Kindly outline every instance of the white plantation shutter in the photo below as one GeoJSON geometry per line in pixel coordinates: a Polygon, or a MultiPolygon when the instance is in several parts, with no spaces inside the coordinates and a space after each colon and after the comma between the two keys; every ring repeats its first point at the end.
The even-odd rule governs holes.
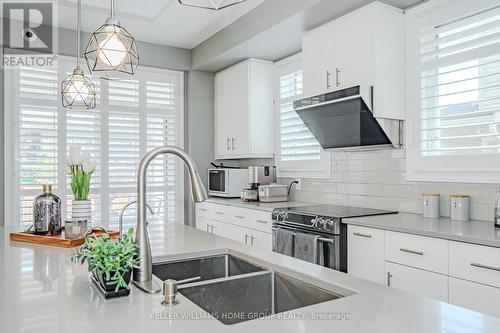
{"type": "MultiPolygon", "coordinates": [[[[19,217],[20,223],[25,224],[30,222],[32,217],[32,201],[40,192],[40,182],[44,181],[57,184],[58,170],[58,154],[57,145],[58,141],[57,96],[55,90],[57,86],[57,72],[46,70],[32,70],[22,69],[15,74],[18,81],[17,101],[19,114],[17,123],[18,135],[17,145],[15,149],[19,162],[15,169],[17,174],[16,181],[18,203],[13,202],[19,209],[19,217]]],[[[56,185],[53,191],[57,191],[56,185]]]]}
{"type": "MultiPolygon", "coordinates": [[[[411,81],[408,100],[410,109],[416,111],[410,113],[410,143],[413,147],[409,161],[413,165],[410,178],[419,179],[418,173],[434,172],[434,176],[444,180],[494,182],[500,178],[494,164],[500,161],[500,6],[488,7],[489,2],[492,6],[494,1],[481,1],[475,4],[471,3],[463,4],[452,2],[427,16],[417,17],[410,26],[411,40],[410,53],[411,81]],[[412,104],[419,107],[415,110],[412,104]],[[464,177],[463,173],[471,174],[464,177]]],[[[423,180],[430,178],[424,176],[423,180]]]]}
{"type": "MultiPolygon", "coordinates": [[[[133,80],[123,81],[96,80],[98,102],[95,110],[66,110],[61,107],[59,97],[59,83],[74,66],[74,59],[61,57],[58,72],[28,68],[10,71],[6,78],[6,110],[11,110],[6,116],[5,130],[7,138],[12,138],[11,144],[6,146],[6,156],[14,156],[6,162],[6,174],[13,174],[6,179],[6,189],[12,202],[6,204],[7,225],[31,224],[33,198],[41,193],[41,183],[47,181],[54,184],[54,192],[63,199],[66,216],[70,217],[72,194],[69,188],[69,178],[66,174],[66,156],[68,146],[79,145],[97,161],[97,169],[92,178],[91,192],[92,214],[96,224],[116,228],[120,211],[125,204],[136,199],[136,180],[139,161],[146,152],[156,147],[168,144],[183,147],[183,73],[142,67],[133,80]]],[[[183,215],[183,173],[180,163],[171,156],[167,158],[161,156],[153,161],[148,172],[148,202],[164,221],[181,222],[183,215]]],[[[127,211],[127,216],[135,216],[135,205],[127,211]]],[[[125,219],[125,227],[133,226],[133,219],[125,219]]],[[[155,225],[151,228],[163,228],[162,224],[155,225]]]]}
{"type": "Polygon", "coordinates": [[[275,105],[277,117],[276,160],[279,176],[300,176],[319,177],[323,178],[329,176],[329,155],[323,151],[317,141],[310,132],[296,112],[293,109],[293,101],[301,98],[303,90],[301,60],[299,56],[294,56],[276,64],[276,76],[275,105]]]}

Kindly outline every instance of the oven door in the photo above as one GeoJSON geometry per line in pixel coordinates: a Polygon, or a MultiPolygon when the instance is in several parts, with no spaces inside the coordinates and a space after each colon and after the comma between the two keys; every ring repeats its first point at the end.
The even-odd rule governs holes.
{"type": "Polygon", "coordinates": [[[325,233],[317,232],[313,232],[304,229],[293,227],[288,226],[274,220],[272,231],[272,241],[273,251],[276,252],[276,230],[280,228],[292,231],[295,233],[299,232],[301,233],[312,234],[320,236],[319,242],[321,242],[322,247],[321,255],[323,259],[323,266],[332,269],[337,270],[341,270],[340,240],[340,235],[333,235],[325,233]]]}
{"type": "Polygon", "coordinates": [[[228,178],[227,175],[228,171],[224,169],[210,169],[208,172],[208,178],[209,194],[222,196],[229,195],[227,190],[228,186],[227,182],[228,178]]]}

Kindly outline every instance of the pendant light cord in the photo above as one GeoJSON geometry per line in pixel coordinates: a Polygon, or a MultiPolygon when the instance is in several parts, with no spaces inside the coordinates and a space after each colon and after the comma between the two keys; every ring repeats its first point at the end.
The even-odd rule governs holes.
{"type": "Polygon", "coordinates": [[[113,0],[111,0],[111,17],[115,17],[115,1],[113,0]]]}
{"type": "Polygon", "coordinates": [[[78,0],[77,5],[78,6],[77,13],[77,67],[79,70],[80,66],[79,65],[80,61],[81,43],[81,11],[82,9],[81,0],[78,0]]]}

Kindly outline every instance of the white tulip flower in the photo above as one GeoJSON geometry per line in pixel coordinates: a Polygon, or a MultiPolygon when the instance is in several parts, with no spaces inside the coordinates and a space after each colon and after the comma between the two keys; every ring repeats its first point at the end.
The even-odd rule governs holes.
{"type": "Polygon", "coordinates": [[[90,160],[90,154],[87,152],[82,152],[82,164],[86,162],[89,162],[90,160]]]}
{"type": "Polygon", "coordinates": [[[84,161],[82,165],[83,172],[89,173],[94,171],[95,169],[95,162],[88,160],[86,161],[84,161]]]}
{"type": "Polygon", "coordinates": [[[69,149],[69,156],[71,161],[73,165],[81,164],[82,160],[81,161],[82,156],[81,156],[82,154],[80,146],[71,146],[69,149]]]}
{"type": "Polygon", "coordinates": [[[72,174],[72,170],[69,164],[67,167],[67,173],[68,175],[72,174]]]}

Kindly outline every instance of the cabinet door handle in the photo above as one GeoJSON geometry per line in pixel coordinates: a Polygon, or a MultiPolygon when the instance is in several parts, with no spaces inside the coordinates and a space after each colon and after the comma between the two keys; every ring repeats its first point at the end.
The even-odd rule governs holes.
{"type": "Polygon", "coordinates": [[[235,138],[233,138],[235,137],[231,138],[231,144],[232,150],[235,150],[235,138]]]}
{"type": "Polygon", "coordinates": [[[423,255],[425,254],[421,251],[417,251],[404,248],[400,248],[401,253],[402,252],[418,255],[422,256],[423,255]]]}
{"type": "Polygon", "coordinates": [[[245,233],[244,235],[245,237],[245,244],[247,244],[248,239],[249,235],[245,233]]]}
{"type": "Polygon", "coordinates": [[[392,275],[389,271],[387,274],[387,286],[390,287],[391,285],[391,281],[392,275]]]}
{"type": "Polygon", "coordinates": [[[230,145],[231,141],[230,138],[226,138],[226,150],[230,150],[230,145]]]}
{"type": "Polygon", "coordinates": [[[326,85],[327,89],[330,89],[331,87],[330,82],[330,78],[332,74],[331,74],[329,70],[327,70],[326,73],[326,85]]]}
{"type": "Polygon", "coordinates": [[[234,217],[239,219],[243,219],[245,217],[240,215],[235,215],[234,217]]]}
{"type": "Polygon", "coordinates": [[[251,236],[251,244],[253,247],[255,238],[254,236],[251,236]]]}
{"type": "Polygon", "coordinates": [[[500,272],[500,267],[496,267],[482,264],[478,263],[471,263],[470,265],[474,267],[490,270],[496,271],[500,272]]]}
{"type": "Polygon", "coordinates": [[[210,225],[212,235],[214,232],[214,225],[210,225]]]}
{"type": "Polygon", "coordinates": [[[207,209],[203,208],[199,208],[200,211],[207,211],[207,209]]]}
{"type": "Polygon", "coordinates": [[[264,224],[267,224],[268,222],[268,221],[257,219],[256,222],[264,224]]]}
{"type": "Polygon", "coordinates": [[[211,225],[207,224],[206,227],[206,232],[209,233],[209,226],[211,225]]]}
{"type": "Polygon", "coordinates": [[[340,86],[339,77],[340,70],[337,66],[336,71],[336,87],[339,87],[340,86]]]}
{"type": "Polygon", "coordinates": [[[367,238],[372,238],[372,235],[368,234],[366,234],[354,232],[353,235],[355,236],[367,238]]]}
{"type": "Polygon", "coordinates": [[[217,215],[224,215],[224,213],[219,211],[215,212],[217,215]]]}

